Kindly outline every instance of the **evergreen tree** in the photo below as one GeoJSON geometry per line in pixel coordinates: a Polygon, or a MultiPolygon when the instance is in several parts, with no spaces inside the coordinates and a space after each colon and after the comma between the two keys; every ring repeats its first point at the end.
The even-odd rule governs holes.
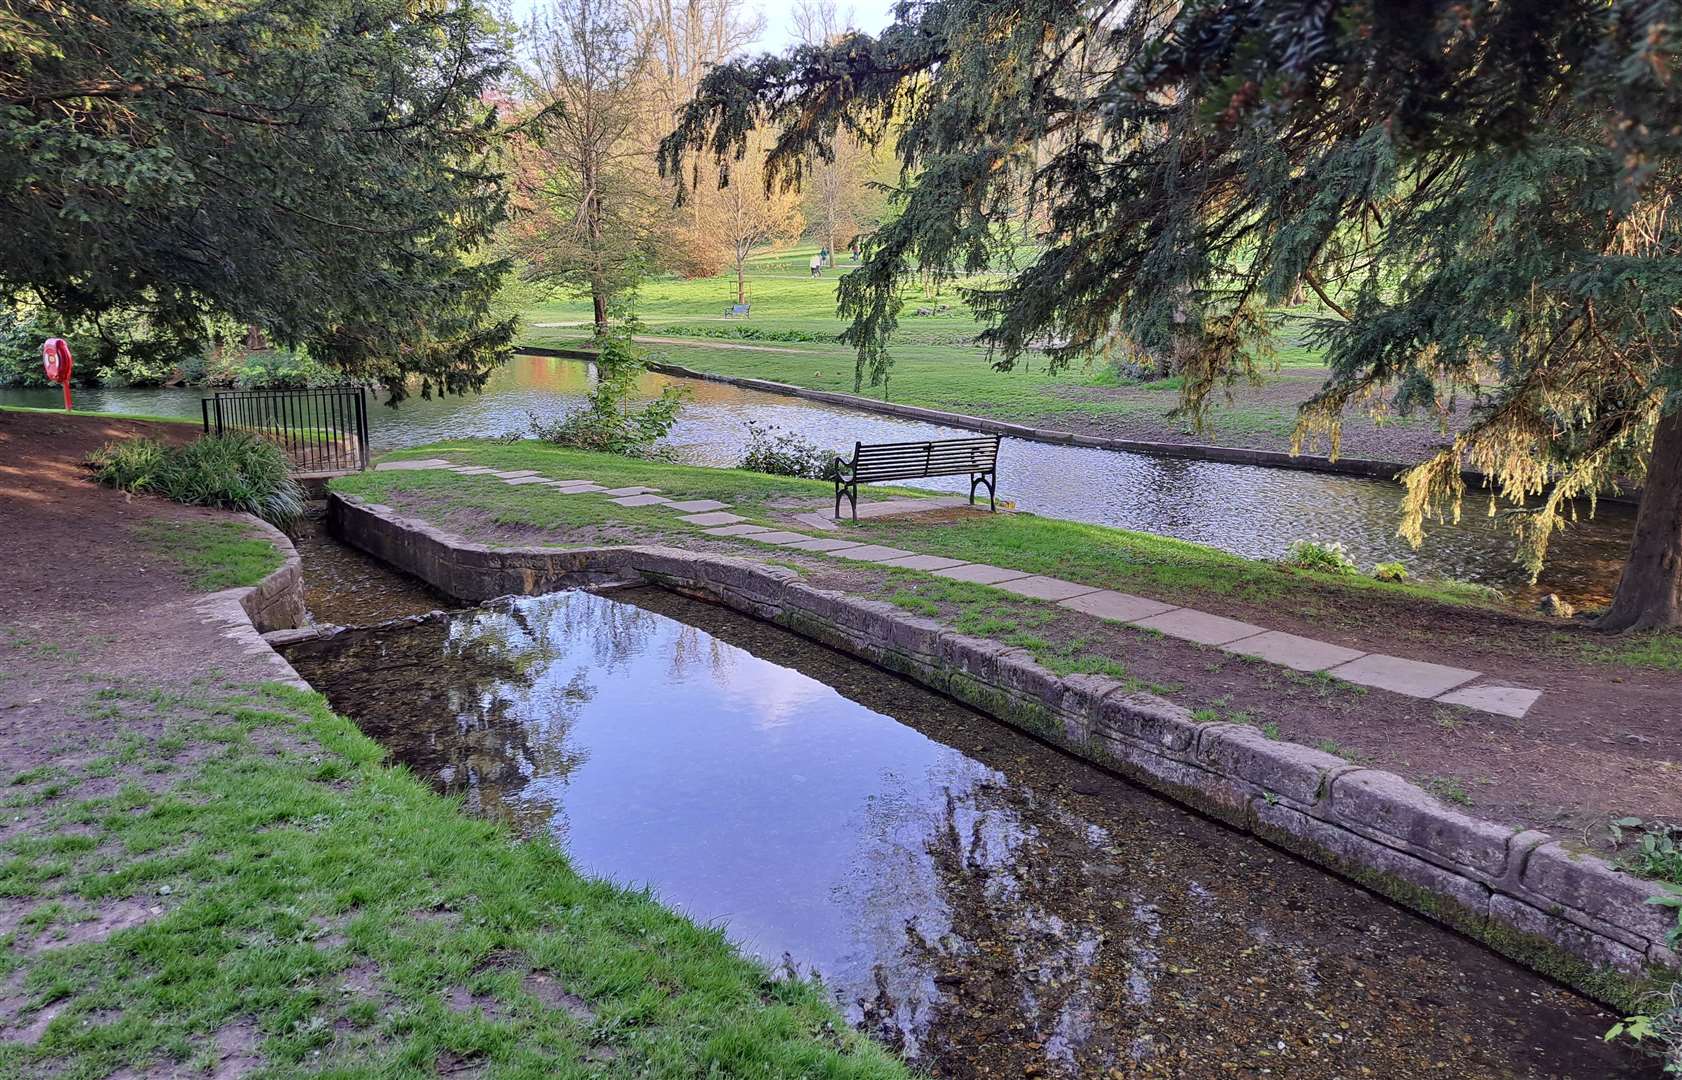
{"type": "Polygon", "coordinates": [[[495,158],[498,124],[489,96],[505,65],[505,49],[495,25],[471,0],[414,3],[404,0],[0,0],[0,289],[0,302],[51,312],[68,325],[135,317],[181,352],[200,348],[212,318],[254,325],[279,345],[301,346],[355,378],[381,381],[400,396],[414,375],[423,394],[479,388],[512,337],[512,322],[496,320],[489,306],[505,266],[473,257],[503,215],[505,197],[495,158]]]}
{"type": "Polygon", "coordinates": [[[709,75],[662,149],[663,165],[678,174],[692,157],[738,153],[752,127],[777,127],[766,183],[795,181],[806,158],[844,133],[874,138],[892,124],[904,183],[902,215],[872,236],[863,270],[842,282],[841,302],[863,379],[883,376],[905,278],[985,269],[1009,238],[1009,218],[1044,211],[1036,260],[999,286],[970,291],[1002,368],[1035,341],[1053,340],[1052,363],[1065,364],[1118,340],[1183,358],[1185,410],[1199,420],[1212,390],[1258,373],[1279,303],[1304,286],[1332,312],[1312,328],[1332,375],[1302,414],[1298,438],[1329,433],[1334,454],[1343,407],[1391,389],[1390,408],[1444,410],[1468,399],[1472,418],[1447,451],[1405,473],[1404,531],[1417,540],[1431,515],[1458,511],[1463,466],[1485,471],[1512,509],[1524,557],[1535,569],[1575,502],[1626,478],[1645,488],[1626,571],[1603,628],[1674,626],[1682,620],[1682,248],[1676,199],[1682,170],[1682,6],[1674,0],[1323,0],[1141,0],[1129,7],[1106,0],[933,0],[900,7],[890,29],[721,68],[709,75]]]}

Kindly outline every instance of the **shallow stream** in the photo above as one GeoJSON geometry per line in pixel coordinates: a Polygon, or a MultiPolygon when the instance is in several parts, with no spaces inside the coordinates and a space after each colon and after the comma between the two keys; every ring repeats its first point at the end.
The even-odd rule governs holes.
{"type": "Polygon", "coordinates": [[[944,698],[768,625],[655,589],[513,598],[403,624],[357,630],[291,649],[288,659],[344,713],[437,788],[526,835],[550,835],[582,871],[653,889],[664,902],[712,924],[773,966],[821,978],[853,1022],[938,1077],[1638,1077],[1653,1071],[1599,1037],[1614,1018],[1585,1000],[1365,891],[1173,805],[944,698]]]}

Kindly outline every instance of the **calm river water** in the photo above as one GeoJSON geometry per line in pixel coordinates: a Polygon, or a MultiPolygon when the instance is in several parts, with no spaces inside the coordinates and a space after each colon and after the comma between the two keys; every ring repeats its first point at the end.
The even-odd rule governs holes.
{"type": "MultiPolygon", "coordinates": [[[[1000,496],[1033,513],[1135,529],[1202,543],[1251,557],[1276,558],[1296,539],[1340,540],[1364,569],[1380,561],[1401,560],[1414,576],[1454,578],[1493,585],[1524,602],[1549,591],[1581,604],[1605,601],[1616,583],[1634,517],[1626,507],[1603,504],[1596,519],[1577,523],[1553,543],[1549,567],[1536,587],[1511,560],[1512,542],[1505,523],[1486,516],[1487,500],[1470,497],[1462,523],[1437,527],[1417,553],[1395,535],[1400,488],[1387,482],[1288,470],[1192,461],[1006,439],[1001,449],[1000,496]]],[[[690,388],[690,403],[672,437],[687,459],[703,465],[731,465],[739,459],[749,419],[798,432],[826,447],[850,452],[853,443],[962,435],[963,431],[711,383],[648,375],[641,386],[650,395],[674,380],[690,388]]],[[[529,430],[528,415],[553,416],[573,407],[590,386],[590,369],[583,361],[521,355],[493,375],[483,394],[431,401],[411,399],[398,408],[370,407],[371,441],[381,449],[470,436],[497,436],[529,430]]],[[[113,389],[79,391],[79,409],[199,417],[201,392],[169,388],[113,389]]],[[[0,403],[53,407],[55,390],[0,390],[0,403]]],[[[932,489],[968,492],[964,478],[940,478],[922,483],[932,489]]]]}
{"type": "Polygon", "coordinates": [[[516,599],[301,645],[288,653],[297,670],[418,775],[527,835],[551,835],[584,872],[652,888],[663,901],[726,932],[772,965],[820,977],[855,1023],[937,1077],[1277,1077],[1608,1078],[1652,1075],[1650,1065],[1600,1040],[1612,1018],[1588,1002],[1372,895],[1046,747],[951,701],[764,624],[654,589],[599,596],[579,591],[516,599]]]}

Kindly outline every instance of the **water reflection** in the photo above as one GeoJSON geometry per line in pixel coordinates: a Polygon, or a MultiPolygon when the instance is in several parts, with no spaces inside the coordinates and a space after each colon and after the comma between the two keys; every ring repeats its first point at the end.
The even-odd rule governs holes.
{"type": "MultiPolygon", "coordinates": [[[[1340,540],[1362,566],[1401,560],[1415,577],[1443,577],[1490,583],[1527,600],[1552,591],[1580,604],[1603,602],[1615,586],[1633,523],[1629,508],[1603,503],[1597,518],[1574,525],[1553,543],[1549,567],[1537,587],[1512,560],[1513,541],[1505,525],[1487,516],[1488,499],[1469,497],[1463,523],[1437,527],[1418,553],[1395,535],[1400,488],[1375,480],[1005,440],[1000,459],[1001,495],[1033,513],[1135,529],[1202,543],[1247,556],[1275,559],[1297,538],[1340,540]]],[[[397,409],[370,409],[370,439],[379,448],[529,431],[528,414],[552,417],[572,407],[589,388],[590,369],[580,361],[521,355],[493,374],[483,394],[427,401],[412,398],[397,409]]],[[[739,459],[748,419],[792,429],[831,449],[850,449],[854,442],[957,436],[962,431],[693,380],[681,380],[690,390],[690,404],[672,438],[687,460],[706,465],[732,465],[739,459]]],[[[181,389],[93,389],[78,396],[79,409],[199,417],[199,392],[181,389]]],[[[0,390],[0,403],[52,406],[51,390],[0,390]]],[[[965,478],[939,478],[919,483],[933,490],[968,492],[965,478]]],[[[672,380],[650,374],[641,381],[642,392],[652,396],[672,380]]]]}
{"type": "Polygon", "coordinates": [[[579,592],[518,599],[306,644],[289,653],[298,670],[404,763],[483,814],[559,838],[581,870],[652,887],[667,902],[727,931],[767,961],[821,977],[858,1024],[937,1076],[1191,1076],[1271,1073],[1299,1077],[1427,1075],[1462,1077],[1642,1075],[1597,1037],[1611,1019],[1580,1000],[1366,894],[1140,792],[943,699],[767,626],[661,592],[639,589],[609,599],[579,592]]]}

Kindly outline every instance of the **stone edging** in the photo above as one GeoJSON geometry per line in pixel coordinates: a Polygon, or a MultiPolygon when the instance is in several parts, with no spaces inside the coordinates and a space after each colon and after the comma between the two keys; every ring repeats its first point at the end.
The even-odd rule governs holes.
{"type": "Polygon", "coordinates": [[[222,625],[224,636],[236,641],[255,664],[270,669],[261,677],[307,689],[307,685],[286,660],[275,651],[264,637],[265,633],[305,626],[308,622],[300,558],[289,538],[277,528],[253,516],[240,514],[252,531],[270,542],[282,554],[282,565],[254,585],[221,590],[198,599],[193,604],[205,619],[222,625]]]}
{"type": "Polygon", "coordinates": [[[810,587],[791,571],[740,558],[650,545],[587,549],[495,548],[462,540],[392,509],[332,495],[328,524],[336,536],[466,602],[569,588],[652,583],[726,605],[898,673],[1088,759],[1110,767],[1176,800],[1326,866],[1614,1006],[1629,1008],[1659,977],[1674,977],[1682,958],[1663,943],[1677,916],[1646,901],[1667,891],[1663,885],[1622,873],[1595,855],[1576,852],[1544,833],[1496,825],[1450,809],[1395,774],[1353,765],[1338,756],[1268,737],[1251,726],[1193,721],[1190,711],[1101,675],[1057,676],[1019,648],[961,634],[888,604],[810,587]]]}

